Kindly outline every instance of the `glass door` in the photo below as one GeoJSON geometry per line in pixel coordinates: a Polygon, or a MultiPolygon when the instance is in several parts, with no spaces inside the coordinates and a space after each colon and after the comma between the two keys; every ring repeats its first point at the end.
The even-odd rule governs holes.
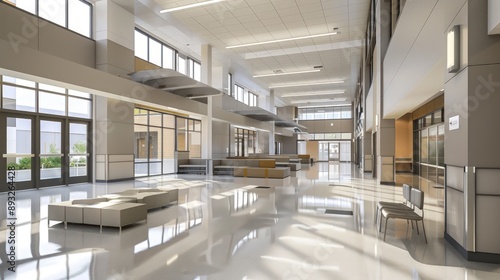
{"type": "MultiPolygon", "coordinates": [[[[0,175],[1,185],[6,186],[5,182],[13,182],[17,190],[34,188],[34,174],[33,169],[35,156],[33,146],[34,141],[33,132],[34,121],[32,117],[28,117],[15,114],[6,114],[0,116],[0,128],[4,131],[3,135],[0,139],[0,149],[2,156],[0,163],[1,169],[0,175]],[[14,176],[8,176],[7,169],[14,169],[14,176]]],[[[2,192],[8,190],[3,188],[2,192]]]]}
{"type": "Polygon", "coordinates": [[[321,161],[328,161],[328,142],[319,142],[319,156],[318,160],[321,161]]]}
{"type": "Polygon", "coordinates": [[[337,142],[330,142],[329,145],[329,161],[339,161],[340,159],[339,143],[337,142]]]}
{"type": "Polygon", "coordinates": [[[88,135],[89,125],[86,123],[69,122],[69,141],[68,152],[69,174],[68,183],[72,183],[89,182],[88,177],[90,165],[90,155],[88,139],[88,135]]]}
{"type": "Polygon", "coordinates": [[[63,138],[63,124],[61,120],[41,119],[39,123],[40,136],[39,145],[39,159],[38,163],[39,177],[39,186],[42,187],[58,185],[63,185],[63,167],[65,164],[63,138]]]}

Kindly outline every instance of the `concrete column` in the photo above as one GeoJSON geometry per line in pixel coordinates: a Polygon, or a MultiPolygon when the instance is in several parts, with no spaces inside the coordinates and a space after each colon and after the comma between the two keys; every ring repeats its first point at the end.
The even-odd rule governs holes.
{"type": "MultiPolygon", "coordinates": [[[[271,155],[275,155],[275,122],[273,121],[274,122],[270,122],[269,145],[269,154],[271,155]]],[[[271,113],[272,112],[274,111],[275,101],[274,103],[275,97],[275,93],[274,89],[271,89],[270,92],[268,103],[268,109],[271,113]]]]}
{"type": "Polygon", "coordinates": [[[498,184],[500,180],[500,134],[497,121],[500,117],[500,59],[500,36],[487,36],[488,23],[485,19],[488,14],[488,1],[469,0],[449,25],[451,29],[455,25],[460,25],[460,69],[455,73],[446,73],[445,94],[445,162],[446,166],[445,197],[445,237],[467,260],[500,263],[500,244],[497,239],[500,234],[500,223],[496,215],[500,210],[500,200],[498,184]]]}
{"type": "MultiPolygon", "coordinates": [[[[135,21],[134,14],[128,11],[111,0],[103,0],[95,2],[96,26],[96,68],[109,73],[125,76],[134,71],[135,58],[134,53],[134,35],[135,21]]],[[[123,5],[134,6],[134,0],[123,0],[119,3],[123,5]]]]}
{"type": "MultiPolygon", "coordinates": [[[[202,140],[204,139],[202,147],[202,157],[208,159],[212,159],[213,131],[212,125],[213,119],[213,108],[214,106],[213,97],[207,97],[207,116],[203,118],[202,140]]],[[[208,85],[212,85],[212,46],[208,45],[203,45],[201,53],[201,60],[202,82],[208,85]]],[[[212,168],[209,168],[210,172],[211,173],[212,168]]]]}
{"type": "Polygon", "coordinates": [[[395,119],[383,119],[384,112],[383,103],[384,97],[383,88],[383,63],[390,39],[391,33],[391,27],[388,21],[383,17],[390,13],[391,9],[390,5],[390,1],[378,1],[377,6],[378,11],[376,20],[377,22],[377,44],[375,49],[377,61],[375,65],[374,73],[377,73],[374,78],[375,110],[376,117],[375,122],[376,138],[375,157],[376,166],[375,175],[379,183],[388,184],[395,184],[395,119]]]}
{"type": "Polygon", "coordinates": [[[364,173],[365,172],[372,172],[373,168],[373,159],[372,144],[372,140],[371,133],[365,133],[363,139],[362,137],[363,155],[363,161],[362,165],[364,173]]]}
{"type": "Polygon", "coordinates": [[[97,181],[114,181],[134,178],[134,104],[122,101],[99,96],[95,96],[94,102],[95,114],[95,118],[93,136],[93,141],[95,149],[95,174],[94,179],[97,181]]]}
{"type": "MultiPolygon", "coordinates": [[[[97,95],[94,100],[94,109],[95,115],[93,136],[95,151],[95,172],[94,180],[101,181],[114,181],[134,178],[134,104],[97,95]]],[[[104,0],[95,2],[96,26],[96,69],[118,75],[126,75],[134,71],[134,34],[135,20],[133,14],[111,0],[104,0]]],[[[123,0],[121,4],[133,7],[134,0],[123,0]]]]}

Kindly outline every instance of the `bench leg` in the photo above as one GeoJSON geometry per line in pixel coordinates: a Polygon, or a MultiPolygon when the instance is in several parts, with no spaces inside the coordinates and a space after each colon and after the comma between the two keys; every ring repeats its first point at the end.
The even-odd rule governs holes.
{"type": "MultiPolygon", "coordinates": [[[[417,232],[418,236],[419,234],[419,232],[418,221],[415,221],[417,232]]],[[[413,219],[412,222],[413,224],[413,219]]]]}

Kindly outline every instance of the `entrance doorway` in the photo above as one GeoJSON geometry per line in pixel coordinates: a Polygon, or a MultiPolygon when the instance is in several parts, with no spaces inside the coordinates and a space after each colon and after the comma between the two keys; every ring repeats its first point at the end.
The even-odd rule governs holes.
{"type": "Polygon", "coordinates": [[[351,162],[351,142],[347,141],[319,141],[319,154],[318,161],[338,161],[351,162]]]}
{"type": "MultiPolygon", "coordinates": [[[[88,138],[90,126],[88,122],[73,121],[66,118],[45,117],[38,115],[34,115],[11,113],[2,113],[0,117],[0,130],[4,136],[0,137],[0,153],[2,157],[0,161],[0,170],[6,170],[10,167],[15,169],[15,185],[18,190],[70,184],[71,183],[86,182],[90,181],[89,174],[90,167],[89,160],[90,155],[88,138]]],[[[6,172],[0,172],[0,182],[7,182],[6,172]]]]}

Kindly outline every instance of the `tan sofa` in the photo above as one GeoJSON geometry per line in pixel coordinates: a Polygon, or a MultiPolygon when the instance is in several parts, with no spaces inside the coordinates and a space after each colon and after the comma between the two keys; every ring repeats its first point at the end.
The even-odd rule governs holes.
{"type": "Polygon", "coordinates": [[[226,159],[224,160],[214,160],[214,175],[231,175],[235,177],[242,177],[265,178],[285,178],[290,176],[290,167],[276,167],[276,161],[273,159],[226,159]]]}

